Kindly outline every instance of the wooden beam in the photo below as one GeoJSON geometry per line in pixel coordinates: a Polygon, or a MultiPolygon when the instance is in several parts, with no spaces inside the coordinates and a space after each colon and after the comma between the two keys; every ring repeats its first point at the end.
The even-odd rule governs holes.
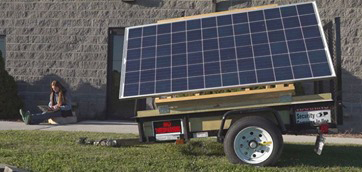
{"type": "Polygon", "coordinates": [[[160,20],[157,22],[158,24],[163,23],[173,22],[187,20],[199,18],[211,16],[215,16],[218,15],[234,13],[239,12],[243,12],[253,10],[268,8],[276,7],[279,5],[275,4],[271,4],[269,5],[259,6],[246,8],[230,10],[226,11],[210,13],[197,15],[183,17],[160,20]]]}
{"type": "Polygon", "coordinates": [[[258,94],[268,93],[277,92],[294,92],[295,89],[293,84],[289,84],[286,86],[283,84],[277,84],[276,87],[272,88],[271,87],[263,89],[260,89],[250,90],[250,88],[246,88],[245,90],[234,92],[223,93],[215,94],[211,94],[194,96],[178,97],[166,99],[156,99],[155,102],[156,104],[159,103],[175,102],[180,101],[199,100],[202,99],[219,98],[224,97],[239,96],[243,95],[258,94]]]}

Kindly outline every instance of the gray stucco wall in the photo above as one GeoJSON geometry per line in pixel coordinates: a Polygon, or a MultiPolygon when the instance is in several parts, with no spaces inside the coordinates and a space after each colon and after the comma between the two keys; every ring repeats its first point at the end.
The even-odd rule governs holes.
{"type": "MultiPolygon", "coordinates": [[[[211,0],[137,0],[133,3],[126,3],[119,0],[41,0],[1,0],[0,5],[0,35],[6,35],[6,67],[10,74],[17,80],[20,93],[28,108],[32,109],[40,100],[47,101],[49,92],[49,84],[52,79],[60,79],[72,93],[74,100],[78,102],[82,118],[94,118],[104,115],[106,98],[107,70],[108,28],[113,27],[124,27],[143,24],[153,23],[160,19],[177,17],[212,12],[216,9],[220,11],[224,10],[254,6],[276,3],[280,5],[299,2],[298,0],[215,0],[216,4],[211,0]]],[[[362,48],[362,0],[316,0],[322,20],[326,22],[337,16],[341,17],[342,25],[342,47],[343,89],[345,120],[345,125],[341,129],[357,131],[362,132],[362,91],[361,87],[362,69],[362,48]]]]}
{"type": "Polygon", "coordinates": [[[1,0],[0,5],[0,35],[6,35],[6,69],[17,80],[19,92],[26,104],[26,109],[35,110],[35,105],[49,100],[49,83],[54,79],[60,80],[72,93],[73,100],[79,103],[80,118],[96,118],[104,115],[106,99],[108,31],[109,27],[124,27],[152,23],[160,19],[180,17],[184,14],[189,15],[212,12],[213,5],[210,0],[185,1],[181,0],[138,0],[134,3],[126,3],[121,0],[48,0],[1,0]]]}

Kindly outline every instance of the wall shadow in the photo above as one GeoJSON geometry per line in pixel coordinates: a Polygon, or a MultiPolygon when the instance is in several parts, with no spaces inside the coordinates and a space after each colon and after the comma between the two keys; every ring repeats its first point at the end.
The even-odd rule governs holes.
{"type": "Polygon", "coordinates": [[[237,8],[242,8],[251,7],[252,5],[252,1],[250,0],[230,0],[226,1],[216,2],[216,10],[219,11],[224,11],[237,8]]]}
{"type": "Polygon", "coordinates": [[[37,105],[44,104],[48,104],[49,100],[50,89],[50,85],[51,81],[56,80],[60,81],[65,88],[66,88],[68,93],[70,93],[73,103],[75,102],[77,106],[77,115],[79,120],[90,119],[105,119],[106,101],[106,85],[104,84],[99,86],[98,88],[85,81],[80,81],[78,85],[72,86],[67,82],[59,76],[54,74],[49,74],[51,75],[46,75],[41,79],[32,83],[31,84],[23,81],[17,81],[19,95],[23,100],[25,104],[25,110],[28,110],[34,113],[42,112],[37,108],[37,105]]]}

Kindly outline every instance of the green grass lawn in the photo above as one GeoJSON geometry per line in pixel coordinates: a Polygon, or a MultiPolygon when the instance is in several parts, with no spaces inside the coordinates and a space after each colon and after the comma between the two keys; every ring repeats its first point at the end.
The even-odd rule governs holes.
{"type": "Polygon", "coordinates": [[[303,144],[285,144],[283,153],[279,161],[275,167],[266,167],[260,168],[241,165],[234,165],[229,163],[223,153],[223,146],[214,139],[194,139],[190,143],[183,145],[176,145],[172,143],[144,144],[136,144],[131,146],[117,147],[119,148],[88,145],[80,145],[76,143],[79,137],[87,137],[91,139],[111,138],[115,139],[128,138],[137,138],[137,135],[127,134],[97,133],[81,132],[44,131],[0,131],[0,164],[3,163],[12,165],[32,171],[152,171],[156,172],[163,171],[168,171],[172,172],[179,171],[267,171],[356,171],[362,171],[362,146],[348,145],[326,145],[322,155],[319,156],[313,153],[313,145],[303,144]]]}

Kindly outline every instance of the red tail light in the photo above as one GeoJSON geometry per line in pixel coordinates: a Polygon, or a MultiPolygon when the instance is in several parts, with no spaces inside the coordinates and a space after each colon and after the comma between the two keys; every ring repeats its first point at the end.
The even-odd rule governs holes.
{"type": "Polygon", "coordinates": [[[329,125],[327,124],[323,124],[319,126],[319,129],[321,133],[326,134],[328,133],[329,125]]]}

